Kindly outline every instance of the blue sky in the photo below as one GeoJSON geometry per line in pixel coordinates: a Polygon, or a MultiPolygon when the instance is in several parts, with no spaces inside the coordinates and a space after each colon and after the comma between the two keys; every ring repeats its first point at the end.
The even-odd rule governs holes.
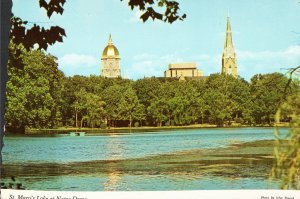
{"type": "Polygon", "coordinates": [[[254,0],[248,1],[226,0],[180,0],[181,12],[187,14],[187,18],[183,21],[176,22],[171,25],[163,22],[150,20],[145,23],[139,20],[139,11],[129,9],[127,1],[113,0],[66,0],[64,15],[53,15],[52,19],[47,18],[44,10],[39,8],[38,0],[13,0],[13,13],[23,19],[45,26],[58,25],[65,29],[67,36],[62,43],[57,43],[53,46],[49,47],[48,52],[54,55],[58,58],[59,67],[66,75],[71,76],[76,74],[89,76],[91,74],[100,75],[101,55],[111,32],[113,41],[120,53],[121,59],[121,75],[134,79],[152,76],[162,76],[169,63],[178,62],[197,62],[198,68],[207,75],[221,71],[221,56],[225,40],[226,18],[229,11],[233,36],[233,40],[237,55],[239,75],[248,80],[255,74],[273,72],[286,72],[283,68],[297,67],[300,63],[300,4],[298,0],[254,0]]]}

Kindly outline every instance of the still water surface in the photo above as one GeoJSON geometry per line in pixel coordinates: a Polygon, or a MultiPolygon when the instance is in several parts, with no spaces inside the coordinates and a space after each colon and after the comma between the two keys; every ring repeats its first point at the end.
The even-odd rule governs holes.
{"type": "MultiPolygon", "coordinates": [[[[274,140],[274,128],[215,128],[213,129],[197,129],[169,130],[157,132],[123,133],[111,133],[94,136],[76,137],[65,136],[57,137],[44,137],[8,136],[4,138],[4,145],[2,156],[4,165],[2,177],[7,180],[11,176],[15,176],[27,189],[48,190],[76,190],[80,191],[111,190],[177,190],[216,189],[266,189],[278,187],[278,182],[267,180],[273,161],[270,155],[274,147],[263,143],[267,140],[274,140]],[[255,143],[248,145],[241,145],[249,142],[255,143]]],[[[287,134],[288,129],[281,129],[283,135],[287,134]]]]}

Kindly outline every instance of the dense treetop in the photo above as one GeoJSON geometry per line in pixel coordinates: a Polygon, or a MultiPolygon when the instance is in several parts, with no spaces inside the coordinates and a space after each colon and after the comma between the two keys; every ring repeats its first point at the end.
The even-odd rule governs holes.
{"type": "MultiPolygon", "coordinates": [[[[10,58],[8,66],[9,79],[7,85],[7,109],[6,113],[7,129],[24,132],[26,128],[52,128],[65,126],[82,127],[92,127],[145,126],[176,126],[208,123],[220,126],[236,124],[255,125],[271,125],[274,121],[274,116],[285,95],[299,94],[299,82],[293,80],[287,89],[286,87],[289,80],[285,75],[278,73],[254,75],[249,83],[242,78],[235,78],[229,75],[213,74],[205,78],[182,81],[176,79],[154,78],[146,78],[135,81],[124,79],[111,79],[98,76],[79,76],[67,77],[59,70],[55,57],[40,50],[32,50],[28,51],[21,45],[10,43],[10,58]],[[14,55],[17,51],[21,52],[18,56],[14,55]]],[[[284,116],[281,121],[289,121],[289,117],[284,116]]]]}

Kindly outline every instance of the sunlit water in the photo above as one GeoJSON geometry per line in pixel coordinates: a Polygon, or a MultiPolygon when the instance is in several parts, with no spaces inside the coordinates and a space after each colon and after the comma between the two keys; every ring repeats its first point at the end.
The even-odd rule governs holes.
{"type": "MultiPolygon", "coordinates": [[[[254,166],[247,163],[218,162],[208,163],[199,162],[193,163],[189,162],[189,156],[182,156],[186,159],[178,162],[162,162],[171,155],[183,153],[186,151],[203,150],[211,151],[228,147],[235,143],[240,143],[274,139],[274,128],[216,128],[214,129],[196,129],[174,130],[155,132],[112,134],[97,136],[73,137],[69,136],[55,137],[44,137],[8,136],[4,138],[4,147],[2,152],[5,180],[10,176],[16,176],[21,183],[28,189],[49,190],[175,190],[218,189],[265,189],[278,187],[278,182],[269,182],[266,172],[270,167],[269,163],[254,166]],[[243,171],[248,172],[254,172],[253,176],[249,175],[243,175],[243,171]],[[222,164],[226,165],[223,169],[217,166],[222,164]]],[[[282,129],[283,136],[287,133],[289,129],[282,129]]],[[[250,151],[256,149],[251,147],[250,151]]],[[[194,153],[190,153],[191,158],[194,153]]]]}

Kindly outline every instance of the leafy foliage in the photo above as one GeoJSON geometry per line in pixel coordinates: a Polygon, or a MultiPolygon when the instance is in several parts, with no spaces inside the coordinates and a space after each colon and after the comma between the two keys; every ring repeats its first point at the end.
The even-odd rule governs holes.
{"type": "Polygon", "coordinates": [[[135,119],[140,120],[143,115],[144,108],[143,105],[140,104],[137,96],[134,90],[130,87],[125,90],[125,91],[122,95],[118,104],[118,110],[120,113],[121,119],[129,120],[129,127],[133,126],[132,125],[132,121],[135,119]]]}
{"type": "MultiPolygon", "coordinates": [[[[299,86],[293,80],[287,90],[286,83],[290,81],[282,74],[276,73],[261,75],[256,75],[248,82],[240,78],[234,78],[228,75],[213,74],[206,78],[180,81],[176,79],[154,78],[146,78],[135,81],[118,78],[114,79],[97,76],[86,77],[82,76],[65,77],[57,68],[56,58],[39,50],[32,50],[28,51],[21,45],[10,44],[9,79],[7,85],[7,127],[10,127],[12,132],[24,132],[26,128],[51,128],[61,126],[90,127],[101,127],[103,123],[109,127],[131,126],[138,121],[139,125],[156,126],[176,126],[207,123],[219,126],[242,125],[271,125],[275,122],[273,118],[280,103],[284,93],[291,95],[299,93],[299,86]],[[21,54],[16,55],[19,50],[21,54]]],[[[281,121],[290,121],[290,117],[284,116],[281,121]]]]}
{"type": "Polygon", "coordinates": [[[179,4],[177,1],[163,0],[128,0],[128,4],[131,8],[132,9],[137,8],[142,11],[143,11],[143,13],[140,17],[144,22],[151,18],[154,20],[156,19],[158,20],[162,20],[169,23],[172,23],[177,20],[182,20],[186,18],[186,14],[180,15],[178,14],[179,8],[179,4]],[[156,6],[158,10],[160,8],[164,8],[164,12],[157,12],[154,6],[156,6]]]}
{"type": "Polygon", "coordinates": [[[286,102],[283,103],[278,110],[276,118],[279,122],[281,117],[287,116],[287,117],[291,118],[291,129],[288,136],[284,139],[279,138],[280,133],[277,128],[275,132],[277,137],[277,143],[274,152],[276,158],[276,162],[273,167],[272,172],[272,176],[281,179],[281,189],[287,189],[291,188],[298,189],[300,188],[300,183],[299,179],[300,175],[300,99],[299,95],[294,95],[287,98],[286,102]]]}
{"type": "MultiPolygon", "coordinates": [[[[34,23],[32,27],[28,29],[25,28],[29,23],[28,21],[24,21],[20,18],[13,15],[11,19],[11,34],[10,32],[12,42],[16,44],[22,44],[28,50],[36,44],[38,45],[38,49],[42,49],[47,50],[48,45],[52,45],[57,42],[63,42],[63,37],[66,36],[64,29],[58,26],[51,26],[48,30],[34,23]]],[[[55,13],[62,14],[64,10],[63,7],[65,0],[52,0],[48,1],[44,0],[39,0],[40,7],[45,9],[49,18],[55,13]]]]}
{"type": "Polygon", "coordinates": [[[59,13],[57,14],[62,14],[64,10],[63,7],[64,3],[65,5],[66,0],[51,0],[47,2],[46,0],[39,0],[39,4],[41,8],[44,8],[47,12],[47,16],[50,18],[54,12],[59,13]]]}
{"type": "MultiPolygon", "coordinates": [[[[48,46],[56,43],[57,42],[63,42],[63,39],[66,35],[65,31],[62,27],[56,26],[52,26],[49,28],[42,27],[36,23],[31,23],[16,16],[12,15],[11,22],[11,29],[10,34],[12,42],[16,44],[21,44],[28,50],[35,47],[36,43],[38,45],[38,49],[42,49],[47,50],[48,46]],[[27,28],[29,24],[32,24],[33,27],[27,28]]],[[[179,4],[177,1],[163,0],[129,0],[128,3],[131,9],[137,8],[143,12],[140,17],[145,23],[150,17],[154,20],[161,20],[165,22],[172,23],[177,20],[182,20],[186,18],[186,14],[180,15],[178,14],[179,8],[179,4]],[[161,13],[156,11],[155,6],[159,9],[163,7],[165,11],[161,13]]],[[[40,7],[46,10],[47,16],[50,18],[55,13],[62,15],[64,11],[63,7],[67,0],[38,0],[40,7]]]]}
{"type": "Polygon", "coordinates": [[[272,177],[275,177],[281,179],[281,189],[291,189],[289,188],[300,189],[300,183],[299,179],[300,175],[300,99],[299,90],[295,93],[291,91],[291,87],[299,87],[299,79],[295,78],[299,75],[299,70],[300,66],[298,66],[289,70],[289,78],[284,90],[281,104],[276,114],[276,119],[277,121],[290,119],[291,128],[289,133],[285,138],[280,137],[280,133],[278,128],[275,129],[276,143],[276,147],[274,148],[274,152],[276,160],[273,166],[272,171],[272,177]]]}
{"type": "Polygon", "coordinates": [[[23,187],[22,183],[17,181],[15,177],[11,177],[10,181],[6,182],[1,182],[0,184],[0,188],[3,189],[10,189],[23,190],[26,188],[24,187],[23,187]]]}
{"type": "Polygon", "coordinates": [[[17,46],[11,43],[9,48],[10,54],[10,58],[8,64],[8,74],[9,78],[7,84],[7,109],[5,115],[8,127],[12,127],[18,129],[17,132],[24,132],[26,127],[38,128],[53,127],[58,124],[60,108],[61,81],[64,75],[57,68],[56,58],[51,55],[48,55],[40,51],[26,51],[22,45],[17,46]],[[21,55],[16,57],[14,51],[21,51],[21,55]],[[20,67],[16,67],[12,64],[16,64],[20,67]]]}
{"type": "MultiPolygon", "coordinates": [[[[282,74],[278,73],[271,73],[273,74],[256,75],[251,79],[251,83],[252,83],[250,88],[252,92],[253,110],[253,116],[256,123],[260,123],[265,124],[265,123],[270,124],[274,121],[275,114],[281,103],[283,98],[284,98],[286,86],[288,82],[288,78],[282,74]]],[[[289,87],[289,91],[285,94],[290,95],[296,89],[294,83],[289,87]]]]}

